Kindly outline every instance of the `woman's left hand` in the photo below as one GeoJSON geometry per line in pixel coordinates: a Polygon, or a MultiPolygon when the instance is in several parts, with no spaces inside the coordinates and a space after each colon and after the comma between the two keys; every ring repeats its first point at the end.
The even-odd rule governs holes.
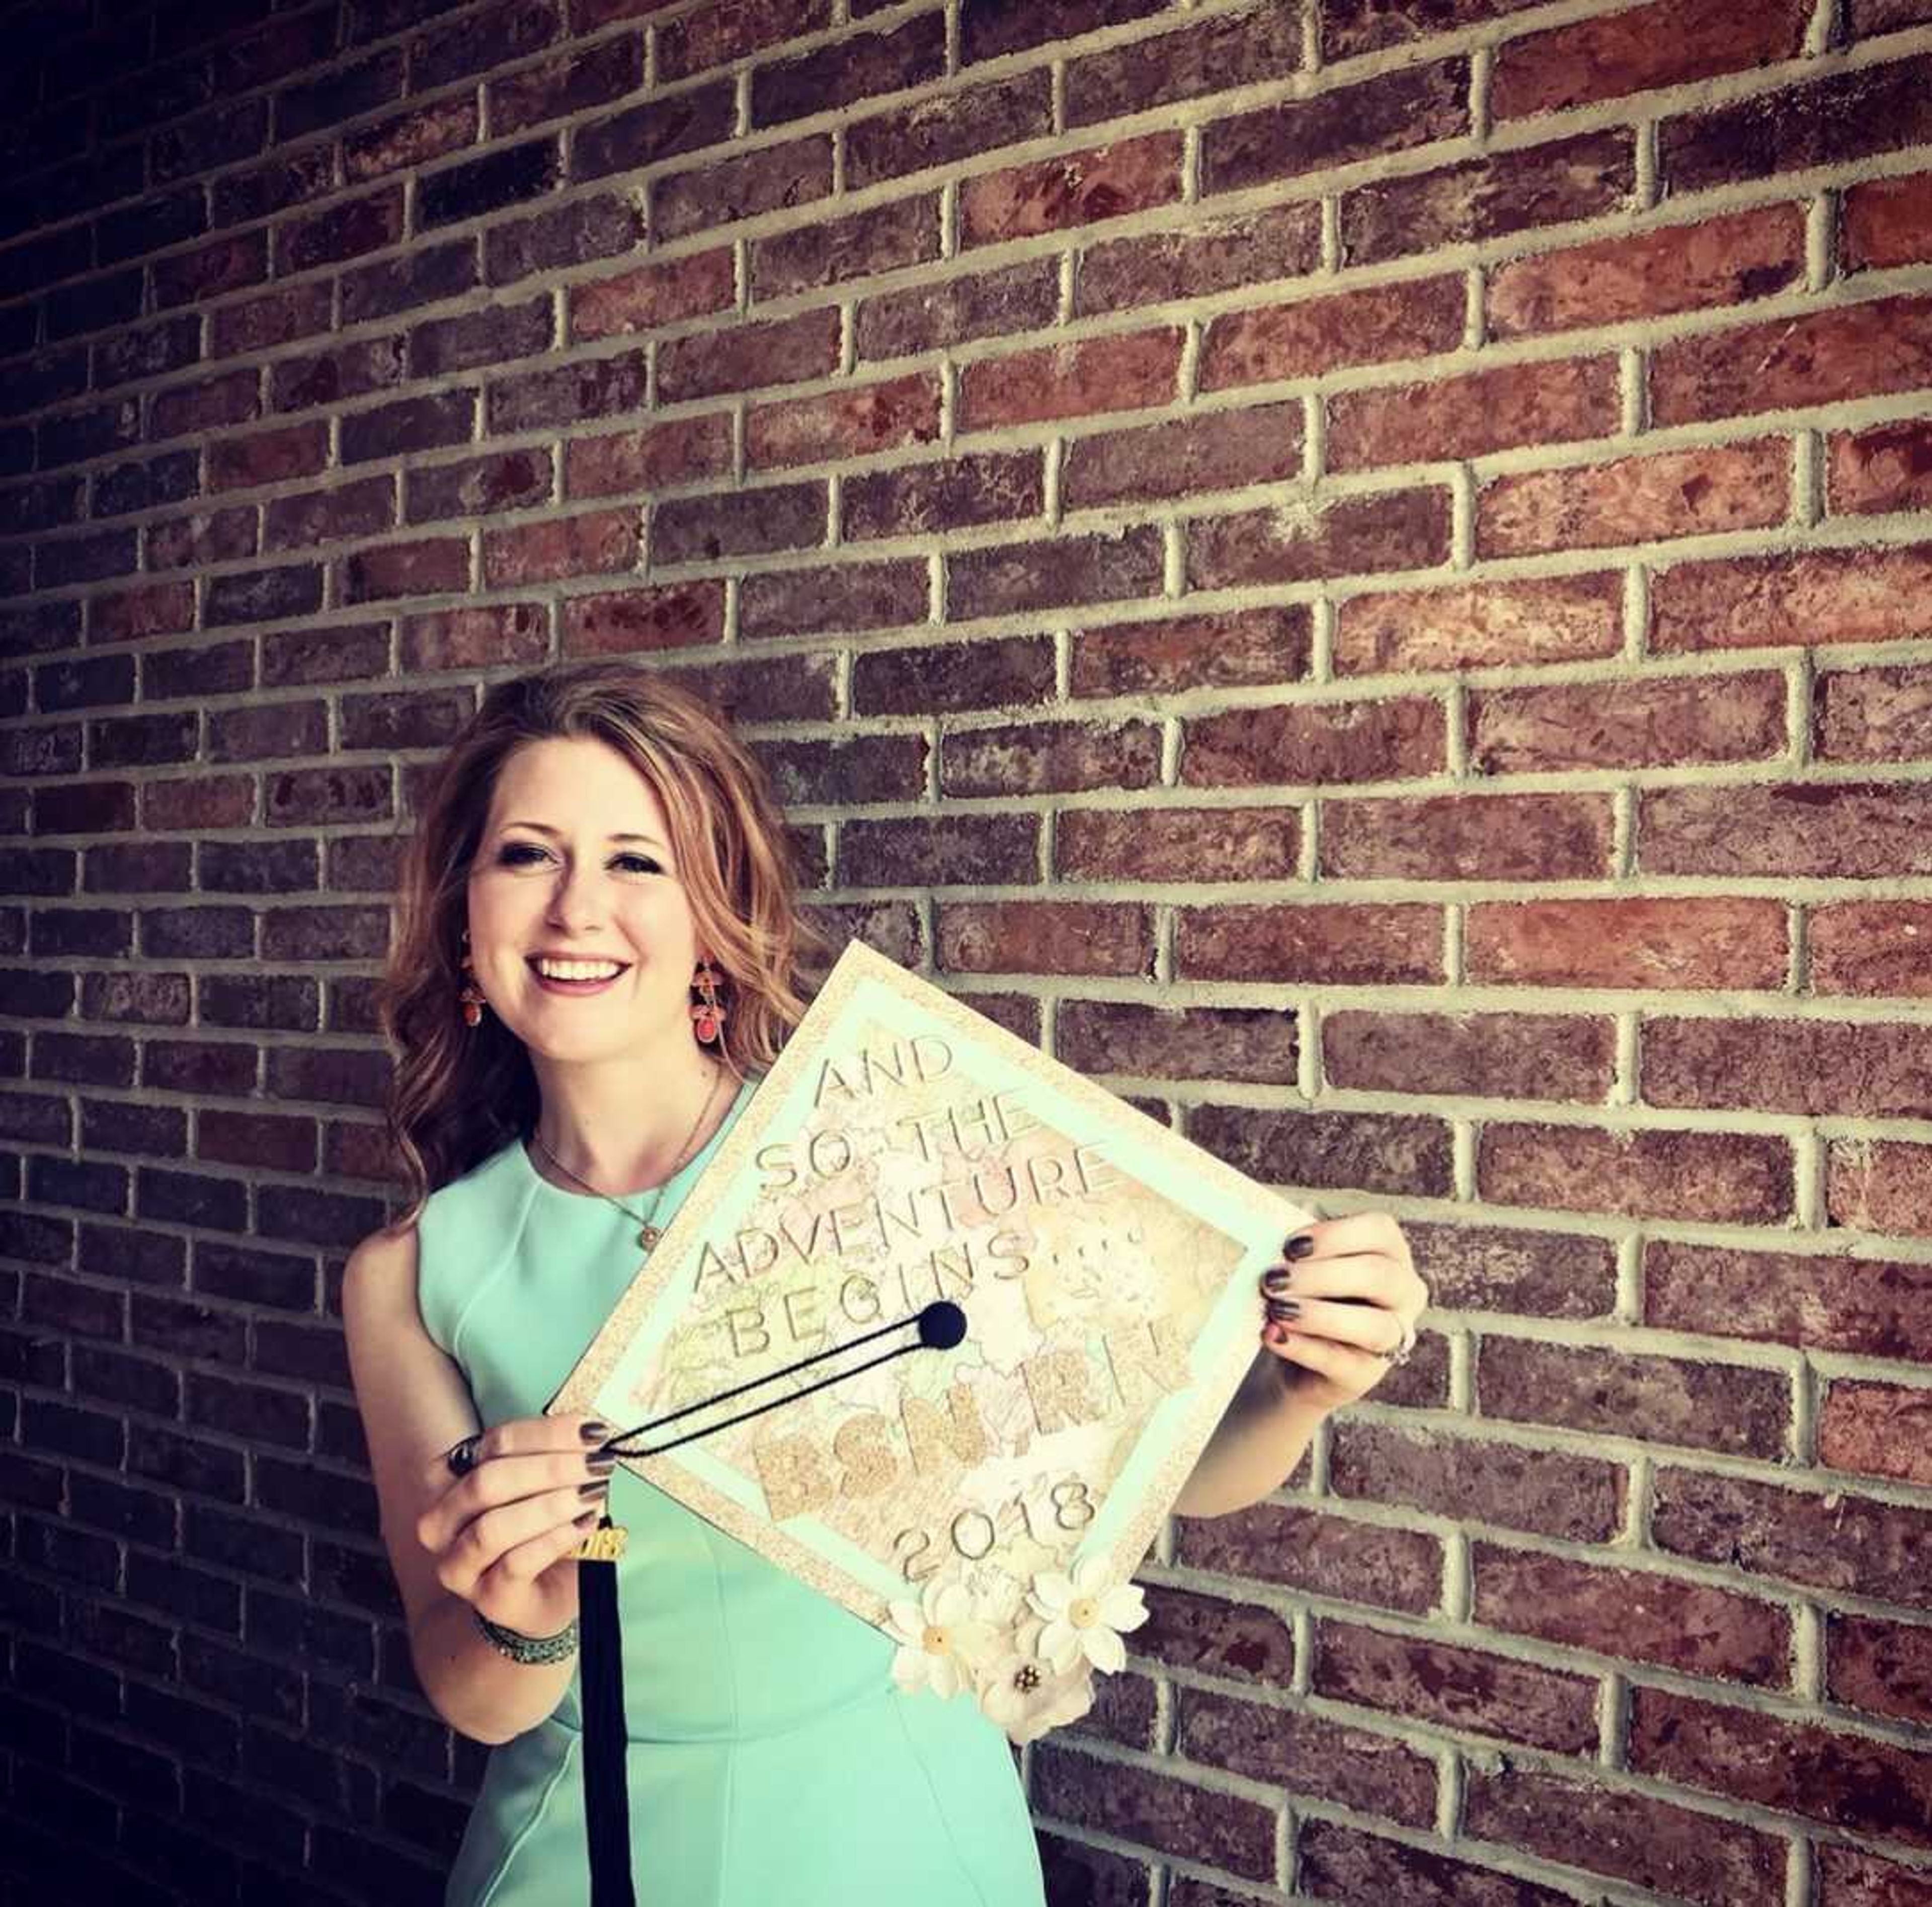
{"type": "Polygon", "coordinates": [[[1262,1345],[1283,1362],[1282,1379],[1307,1401],[1326,1411],[1356,1401],[1370,1392],[1412,1347],[1417,1321],[1429,1302],[1429,1289],[1414,1269],[1408,1245],[1395,1220],[1384,1212],[1367,1212],[1311,1224],[1284,1242],[1285,1264],[1272,1267],[1260,1281],[1266,1308],[1262,1345]]]}

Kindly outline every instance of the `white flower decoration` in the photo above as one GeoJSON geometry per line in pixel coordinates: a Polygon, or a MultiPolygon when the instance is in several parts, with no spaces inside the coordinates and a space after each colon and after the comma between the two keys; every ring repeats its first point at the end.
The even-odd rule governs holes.
{"type": "Polygon", "coordinates": [[[901,1644],[892,1663],[893,1680],[908,1692],[928,1686],[942,1698],[951,1698],[973,1682],[974,1664],[988,1653],[992,1641],[985,1624],[976,1618],[970,1594],[962,1583],[929,1581],[920,1601],[902,1600],[890,1604],[888,1632],[901,1644]]]}
{"type": "Polygon", "coordinates": [[[1071,1668],[1081,1657],[1104,1671],[1115,1673],[1125,1665],[1126,1654],[1120,1635],[1142,1626],[1148,1614],[1142,1590],[1130,1584],[1107,1584],[1106,1559],[1096,1553],[1076,1565],[1071,1577],[1054,1571],[1036,1576],[1028,1600],[1036,1613],[1047,1620],[1039,1642],[1040,1653],[1060,1673],[1071,1668]]]}
{"type": "Polygon", "coordinates": [[[1058,1672],[1039,1656],[1038,1644],[1045,1625],[1035,1620],[1022,1624],[1016,1635],[1007,1638],[1006,1650],[988,1664],[978,1684],[981,1710],[1016,1743],[1024,1743],[1086,1714],[1092,1704],[1091,1669],[1084,1660],[1066,1673],[1058,1672]]]}

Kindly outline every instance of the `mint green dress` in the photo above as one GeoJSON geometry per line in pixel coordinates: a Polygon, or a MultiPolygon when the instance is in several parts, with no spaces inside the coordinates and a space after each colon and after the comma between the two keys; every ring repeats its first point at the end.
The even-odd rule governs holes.
{"type": "MultiPolygon", "coordinates": [[[[949,1701],[894,1687],[890,1639],[620,1466],[611,1487],[610,1515],[631,1533],[619,1566],[634,1881],[640,1907],[1040,1907],[1044,1891],[1030,1823],[1008,1743],[965,1694],[949,1701]]],[[[483,1425],[542,1414],[642,1263],[635,1222],[603,1200],[553,1186],[517,1140],[432,1195],[419,1218],[418,1306],[429,1335],[464,1370],[483,1425]]],[[[446,1907],[582,1907],[590,1893],[582,1789],[580,1686],[575,1678],[552,1717],[494,1750],[447,1887],[446,1907]]],[[[745,1082],[718,1133],[667,1186],[655,1217],[665,1223],[748,1101],[757,1082],[745,1082]]]]}

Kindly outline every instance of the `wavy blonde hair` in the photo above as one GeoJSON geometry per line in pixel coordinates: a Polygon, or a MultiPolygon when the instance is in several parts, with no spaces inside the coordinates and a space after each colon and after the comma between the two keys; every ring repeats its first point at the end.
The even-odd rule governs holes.
{"type": "Polygon", "coordinates": [[[716,712],[697,696],[632,662],[602,659],[554,665],[495,683],[436,768],[404,858],[377,1002],[381,1026],[396,1057],[385,1107],[388,1136],[402,1165],[409,1205],[393,1223],[399,1228],[415,1221],[429,1194],[532,1128],[540,1108],[536,1078],[525,1046],[488,1011],[475,1029],[464,1024],[458,997],[467,882],[501,770],[516,749],[548,738],[596,738],[618,751],[645,780],[662,809],[700,941],[720,975],[729,1015],[716,1050],[734,1074],[767,1068],[804,1011],[803,966],[823,959],[825,943],[797,912],[796,878],[783,818],[761,765],[716,712]]]}

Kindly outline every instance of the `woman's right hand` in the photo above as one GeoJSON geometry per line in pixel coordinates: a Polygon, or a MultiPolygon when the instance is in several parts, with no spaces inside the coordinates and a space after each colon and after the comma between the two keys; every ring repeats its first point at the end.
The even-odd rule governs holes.
{"type": "Polygon", "coordinates": [[[614,1433],[593,1418],[572,1416],[512,1419],[478,1434],[475,1466],[460,1477],[449,1470],[447,1452],[434,1458],[430,1486],[434,1498],[418,1521],[417,1538],[432,1558],[438,1582],[493,1622],[528,1635],[548,1636],[565,1629],[579,1612],[575,1549],[602,1515],[615,1458],[595,1458],[596,1448],[614,1433]]]}

